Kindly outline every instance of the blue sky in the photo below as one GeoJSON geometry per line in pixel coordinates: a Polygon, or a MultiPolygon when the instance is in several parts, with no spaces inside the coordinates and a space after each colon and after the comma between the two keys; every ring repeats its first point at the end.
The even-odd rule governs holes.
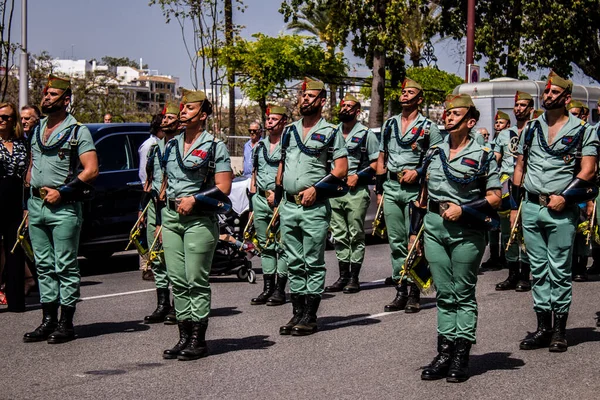
{"type": "MultiPolygon", "coordinates": [[[[189,63],[181,37],[180,28],[176,22],[166,23],[159,6],[148,6],[148,0],[29,0],[29,13],[28,51],[36,54],[46,49],[54,58],[99,59],[106,55],[118,57],[126,56],[136,60],[142,59],[152,69],[157,69],[161,73],[180,77],[182,86],[190,88],[189,63]]],[[[245,0],[246,11],[242,13],[235,11],[234,22],[245,26],[242,35],[248,37],[257,32],[274,36],[286,30],[282,15],[278,11],[281,0],[245,0]]],[[[436,44],[436,52],[439,68],[463,76],[464,72],[464,61],[458,57],[459,45],[451,40],[436,44]]],[[[20,1],[16,1],[16,10],[13,25],[13,41],[20,42],[20,1]]],[[[360,60],[355,58],[347,51],[348,59],[359,76],[365,76],[369,73],[360,60]]]]}

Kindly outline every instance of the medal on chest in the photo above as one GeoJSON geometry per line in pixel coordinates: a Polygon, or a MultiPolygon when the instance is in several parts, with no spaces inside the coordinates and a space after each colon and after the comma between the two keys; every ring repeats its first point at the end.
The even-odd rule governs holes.
{"type": "Polygon", "coordinates": [[[573,155],[569,154],[568,154],[564,156],[563,157],[563,161],[566,163],[564,164],[569,164],[573,159],[574,158],[573,155]]]}
{"type": "Polygon", "coordinates": [[[69,150],[62,148],[58,150],[57,155],[61,161],[66,159],[67,151],[69,150]]]}

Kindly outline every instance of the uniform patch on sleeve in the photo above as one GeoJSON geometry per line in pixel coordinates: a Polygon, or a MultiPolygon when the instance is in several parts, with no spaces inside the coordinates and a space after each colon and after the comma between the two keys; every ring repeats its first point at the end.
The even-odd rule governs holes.
{"type": "Polygon", "coordinates": [[[361,137],[356,137],[356,136],[352,138],[351,141],[353,143],[360,143],[362,139],[361,137]]]}
{"type": "Polygon", "coordinates": [[[313,133],[311,136],[311,140],[315,140],[322,143],[325,143],[326,137],[325,135],[316,133],[313,133]]]}
{"type": "Polygon", "coordinates": [[[477,160],[465,157],[463,157],[461,161],[461,164],[473,168],[477,168],[479,167],[479,163],[477,160]]]}
{"type": "Polygon", "coordinates": [[[575,139],[572,136],[562,137],[561,143],[564,145],[567,145],[571,143],[575,139]]]}
{"type": "Polygon", "coordinates": [[[195,149],[197,150],[193,150],[191,154],[192,154],[192,156],[200,157],[201,159],[205,159],[207,155],[207,152],[203,150],[199,149],[195,149]]]}

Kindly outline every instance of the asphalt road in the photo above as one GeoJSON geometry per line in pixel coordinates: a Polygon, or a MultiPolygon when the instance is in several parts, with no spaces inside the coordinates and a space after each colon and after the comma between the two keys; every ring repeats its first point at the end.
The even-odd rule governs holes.
{"type": "MultiPolygon", "coordinates": [[[[494,292],[495,283],[505,278],[506,271],[487,272],[480,276],[477,292],[479,315],[477,343],[473,348],[471,360],[471,378],[463,384],[420,381],[420,370],[435,356],[436,336],[436,310],[433,295],[423,298],[423,309],[419,314],[383,313],[383,305],[392,299],[395,289],[383,286],[382,279],[390,274],[388,245],[376,244],[367,247],[367,259],[362,278],[364,289],[356,295],[326,295],[319,311],[321,332],[309,337],[280,336],[277,328],[291,317],[291,304],[278,307],[251,306],[248,301],[260,292],[263,278],[259,275],[259,285],[239,281],[234,276],[213,278],[213,308],[207,335],[210,357],[190,362],[162,360],[162,351],[177,342],[177,327],[142,324],[143,317],[155,308],[155,294],[152,283],[141,280],[136,257],[129,255],[114,256],[108,265],[92,265],[82,261],[82,298],[76,316],[77,340],[66,344],[22,343],[22,334],[37,327],[42,313],[34,307],[24,314],[12,314],[0,309],[0,353],[3,359],[0,381],[0,399],[167,399],[172,398],[257,399],[307,398],[312,399],[558,399],[562,398],[597,399],[600,386],[600,331],[594,327],[596,314],[600,309],[598,280],[574,285],[574,299],[568,326],[569,351],[561,354],[550,353],[546,350],[520,351],[517,344],[535,325],[531,293],[494,292]]],[[[328,250],[326,258],[331,268],[327,278],[328,284],[336,279],[335,254],[328,250]]]]}

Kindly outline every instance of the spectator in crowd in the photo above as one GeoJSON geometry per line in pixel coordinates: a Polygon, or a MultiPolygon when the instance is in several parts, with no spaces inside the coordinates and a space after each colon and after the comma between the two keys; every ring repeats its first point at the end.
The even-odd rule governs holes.
{"type": "Polygon", "coordinates": [[[482,127],[483,128],[478,128],[478,132],[484,139],[486,143],[489,143],[489,139],[490,135],[488,130],[487,129],[482,127]]]}
{"type": "Polygon", "coordinates": [[[251,176],[253,168],[253,161],[252,152],[254,147],[259,141],[261,139],[262,129],[261,125],[257,122],[250,123],[249,130],[250,140],[244,145],[243,166],[243,175],[249,177],[251,176]]]}
{"type": "Polygon", "coordinates": [[[112,120],[112,115],[110,113],[106,113],[104,116],[104,123],[110,123],[114,122],[112,120]]]}
{"type": "Polygon", "coordinates": [[[39,123],[41,116],[40,110],[37,106],[33,105],[26,105],[21,108],[21,123],[23,128],[23,132],[28,141],[30,142],[33,132],[35,128],[39,123]]]}

